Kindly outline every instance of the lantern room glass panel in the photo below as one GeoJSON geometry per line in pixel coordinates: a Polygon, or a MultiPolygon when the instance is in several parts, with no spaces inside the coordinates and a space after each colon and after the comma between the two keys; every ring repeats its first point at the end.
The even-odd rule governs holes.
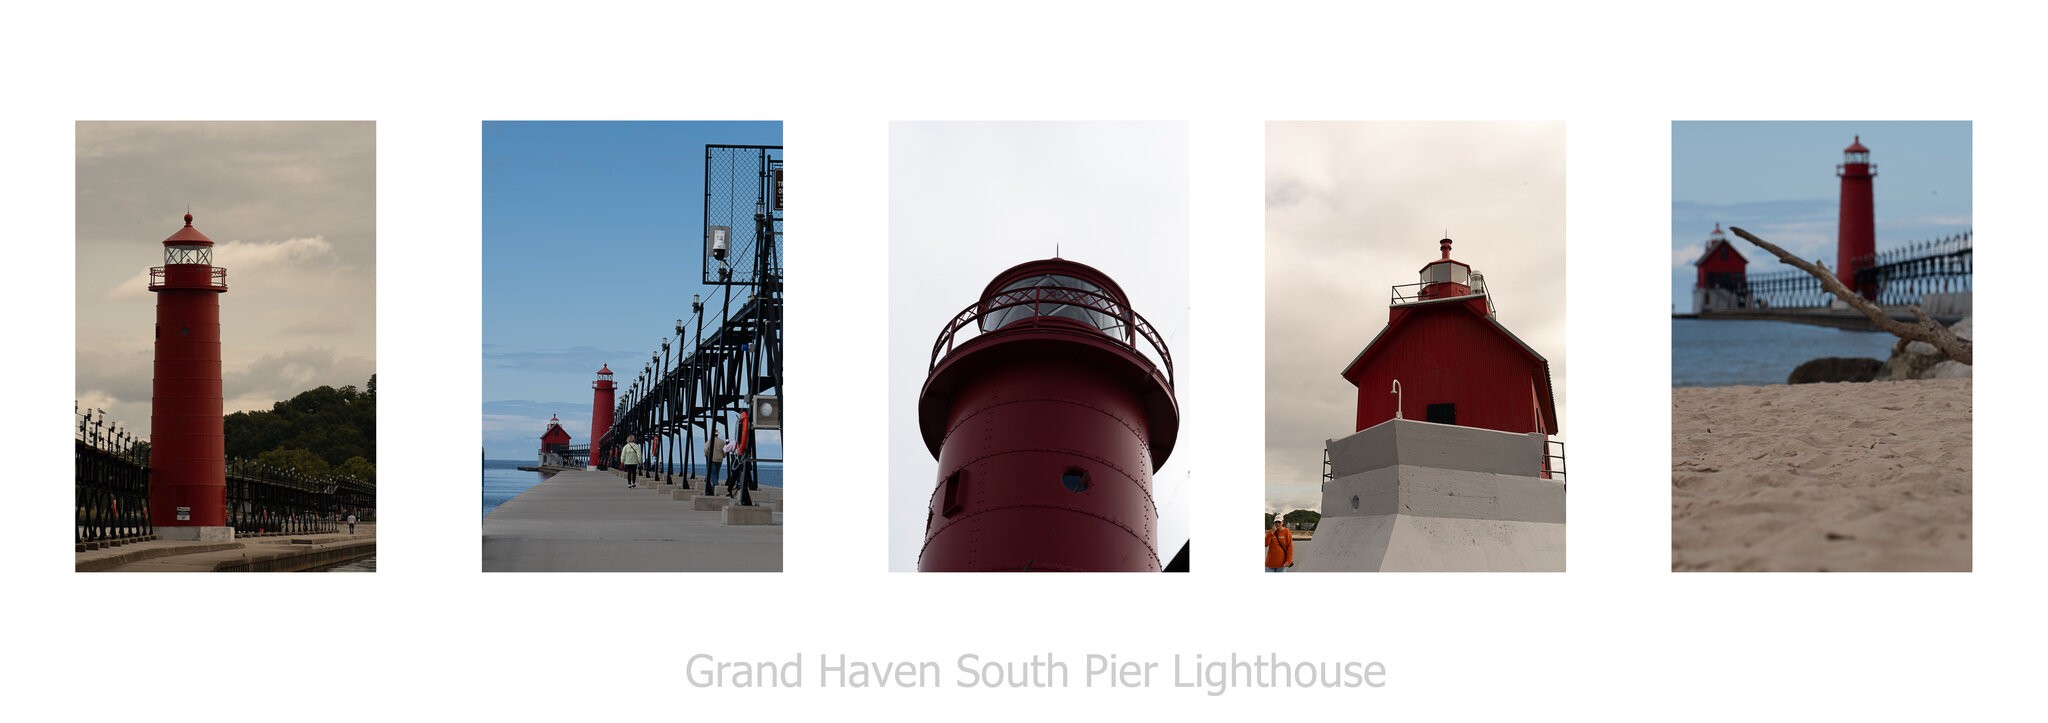
{"type": "MultiPolygon", "coordinates": [[[[1016,321],[1036,316],[1058,317],[1079,321],[1093,326],[1107,335],[1117,338],[1123,338],[1123,323],[1120,317],[1121,310],[1100,287],[1088,281],[1065,275],[1045,274],[1016,281],[1004,286],[1001,292],[1011,292],[1042,288],[1069,288],[1092,292],[1101,296],[1087,300],[1104,307],[1107,311],[1078,305],[1043,302],[1021,304],[992,311],[981,318],[981,331],[986,332],[1001,328],[1016,321]]],[[[1027,298],[1022,294],[999,293],[989,301],[999,303],[1027,298]]]]}

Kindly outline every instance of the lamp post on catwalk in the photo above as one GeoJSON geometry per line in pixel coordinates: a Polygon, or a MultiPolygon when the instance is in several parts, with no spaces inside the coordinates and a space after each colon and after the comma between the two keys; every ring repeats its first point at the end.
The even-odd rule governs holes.
{"type": "Polygon", "coordinates": [[[158,295],[152,401],[149,511],[157,536],[169,540],[230,541],[234,533],[227,523],[219,295],[227,291],[224,268],[212,266],[213,242],[192,225],[193,215],[184,214],[185,226],[164,240],[164,265],[151,269],[148,290],[158,295]]]}
{"type": "Polygon", "coordinates": [[[919,558],[919,571],[1161,571],[1152,478],[1173,450],[1179,422],[1169,351],[1148,322],[1134,311],[1122,289],[1104,272],[1071,260],[1054,258],[1023,263],[997,274],[974,303],[952,318],[935,343],[919,403],[921,435],[938,462],[938,481],[929,503],[925,542],[919,558]]]}

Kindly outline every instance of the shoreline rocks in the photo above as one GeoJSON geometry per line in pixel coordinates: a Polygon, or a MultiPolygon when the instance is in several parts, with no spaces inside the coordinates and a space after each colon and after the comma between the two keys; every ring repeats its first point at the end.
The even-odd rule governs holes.
{"type": "MultiPolygon", "coordinates": [[[[1899,339],[1887,360],[1841,357],[1827,357],[1810,360],[1801,364],[1788,375],[1787,384],[1922,380],[1927,379],[1962,379],[1972,377],[1972,366],[1951,359],[1928,343],[1899,339]]],[[[1973,339],[1972,317],[1966,317],[1948,328],[1960,338],[1973,339]]]]}
{"type": "MultiPolygon", "coordinates": [[[[1885,363],[1884,372],[1877,378],[1894,381],[1925,379],[1970,378],[1971,366],[1950,359],[1929,343],[1915,341],[1910,343],[1902,339],[1894,346],[1891,356],[1885,363]]],[[[1966,317],[1948,328],[1957,336],[1964,339],[1973,339],[1973,317],[1966,317]]]]}
{"type": "Polygon", "coordinates": [[[1795,384],[1853,382],[1870,382],[1886,370],[1886,362],[1878,359],[1846,357],[1823,357],[1804,362],[1794,369],[1788,377],[1786,383],[1795,384]]]}

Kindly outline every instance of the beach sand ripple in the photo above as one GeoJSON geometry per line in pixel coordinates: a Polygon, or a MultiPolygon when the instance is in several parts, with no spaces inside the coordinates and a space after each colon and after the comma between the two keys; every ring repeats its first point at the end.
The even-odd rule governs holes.
{"type": "Polygon", "coordinates": [[[1967,571],[1971,569],[1971,379],[1894,382],[1685,388],[1673,389],[1673,569],[1680,571],[1967,571]]]}

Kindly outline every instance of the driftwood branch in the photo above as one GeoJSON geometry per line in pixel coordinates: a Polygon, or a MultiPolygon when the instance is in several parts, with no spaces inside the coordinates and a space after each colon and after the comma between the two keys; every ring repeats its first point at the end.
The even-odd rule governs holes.
{"type": "Polygon", "coordinates": [[[1935,347],[1950,358],[1965,364],[1972,364],[1972,341],[1958,337],[1939,323],[1931,319],[1916,305],[1909,305],[1908,309],[1916,318],[1917,322],[1910,324],[1892,319],[1877,305],[1850,290],[1826,269],[1804,260],[1738,227],[1729,227],[1731,232],[1769,252],[1784,262],[1805,271],[1820,280],[1826,290],[1869,318],[1878,327],[1904,340],[1925,342],[1935,347]]]}

